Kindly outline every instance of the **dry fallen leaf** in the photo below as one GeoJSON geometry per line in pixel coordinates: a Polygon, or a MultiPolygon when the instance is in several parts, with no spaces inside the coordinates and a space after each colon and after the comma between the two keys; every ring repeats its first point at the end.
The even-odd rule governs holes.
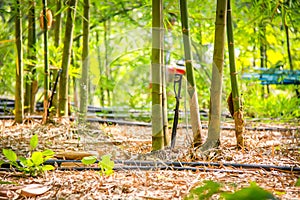
{"type": "Polygon", "coordinates": [[[51,187],[50,186],[46,186],[41,184],[31,184],[29,185],[28,185],[22,189],[21,190],[21,195],[22,195],[26,197],[33,197],[41,195],[45,193],[51,189],[51,187]]]}
{"type": "Polygon", "coordinates": [[[55,157],[59,159],[76,160],[80,160],[85,157],[90,156],[94,156],[94,154],[89,152],[79,151],[75,152],[77,151],[67,151],[65,152],[59,152],[55,154],[55,157]]]}

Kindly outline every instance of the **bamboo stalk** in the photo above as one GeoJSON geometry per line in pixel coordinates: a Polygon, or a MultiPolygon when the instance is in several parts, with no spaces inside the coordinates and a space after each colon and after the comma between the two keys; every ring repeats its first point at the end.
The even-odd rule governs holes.
{"type": "Polygon", "coordinates": [[[217,0],[216,16],[214,44],[214,49],[212,69],[212,79],[210,92],[210,104],[209,117],[208,136],[206,142],[202,146],[200,150],[205,151],[209,149],[214,148],[220,145],[220,135],[221,113],[221,102],[223,79],[224,53],[225,35],[226,14],[227,6],[227,0],[217,0]]]}
{"type": "Polygon", "coordinates": [[[158,150],[163,149],[164,145],[163,123],[162,102],[162,76],[161,72],[162,72],[161,60],[162,53],[161,55],[162,36],[161,31],[162,23],[161,25],[162,9],[162,0],[152,0],[152,58],[151,62],[152,78],[152,150],[158,150]]]}
{"type": "Polygon", "coordinates": [[[17,0],[16,1],[16,6],[15,10],[16,14],[15,21],[15,35],[17,52],[16,73],[16,81],[15,102],[15,122],[18,123],[23,123],[24,113],[23,90],[23,60],[22,39],[22,26],[21,11],[20,7],[21,5],[21,1],[17,0]]]}
{"type": "Polygon", "coordinates": [[[201,138],[201,126],[199,110],[198,99],[195,81],[194,73],[193,69],[192,62],[191,43],[189,34],[188,15],[187,3],[186,0],[180,0],[180,9],[181,15],[182,29],[184,48],[185,59],[186,73],[188,84],[188,92],[190,99],[190,104],[191,122],[193,134],[193,145],[196,147],[200,145],[202,143],[201,138]]]}
{"type": "Polygon", "coordinates": [[[230,73],[231,87],[231,95],[229,96],[229,100],[228,102],[232,103],[233,111],[230,112],[233,113],[233,117],[235,122],[235,131],[237,143],[238,148],[239,147],[243,147],[244,145],[243,132],[244,134],[244,126],[243,111],[241,105],[241,101],[239,93],[236,67],[235,63],[234,44],[234,42],[232,20],[230,0],[227,0],[227,24],[226,22],[227,28],[227,38],[229,54],[230,73]]]}
{"type": "Polygon", "coordinates": [[[88,82],[89,62],[89,30],[90,10],[89,12],[90,5],[90,1],[88,0],[84,0],[84,8],[83,29],[83,40],[82,61],[82,74],[80,86],[80,121],[83,122],[85,121],[87,112],[88,94],[88,82]]]}
{"type": "Polygon", "coordinates": [[[46,16],[47,10],[47,0],[43,0],[43,26],[44,24],[43,30],[44,48],[44,110],[42,123],[46,123],[47,122],[48,114],[48,99],[49,93],[48,95],[49,87],[49,71],[48,52],[48,37],[47,14],[46,16]]]}

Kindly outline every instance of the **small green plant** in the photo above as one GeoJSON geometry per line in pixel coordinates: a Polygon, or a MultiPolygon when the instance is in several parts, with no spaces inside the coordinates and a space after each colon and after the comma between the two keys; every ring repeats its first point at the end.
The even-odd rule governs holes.
{"type": "Polygon", "coordinates": [[[212,196],[213,195],[219,193],[220,191],[221,184],[218,183],[210,180],[205,180],[204,183],[205,183],[203,186],[197,187],[191,190],[189,195],[185,198],[185,200],[189,200],[200,199],[207,200],[211,198],[212,196]]]}
{"type": "Polygon", "coordinates": [[[189,194],[183,199],[188,200],[192,200],[197,199],[206,200],[210,199],[213,195],[218,194],[220,195],[220,199],[231,200],[237,200],[235,199],[242,200],[276,200],[275,196],[269,192],[261,188],[254,182],[250,183],[250,187],[246,187],[234,192],[235,193],[222,192],[221,188],[221,184],[210,180],[206,180],[204,185],[202,186],[197,187],[191,190],[189,194]]]}
{"type": "Polygon", "coordinates": [[[40,175],[46,171],[53,170],[54,170],[54,166],[50,165],[44,165],[43,163],[53,157],[54,153],[53,151],[48,149],[41,152],[42,151],[34,151],[36,148],[38,144],[38,137],[36,133],[30,140],[31,157],[27,158],[26,158],[22,156],[18,157],[16,153],[13,150],[9,149],[2,149],[3,154],[9,162],[9,164],[17,170],[23,172],[24,174],[28,174],[31,176],[36,176],[40,175]]]}
{"type": "MultiPolygon", "coordinates": [[[[100,169],[100,174],[102,175],[106,175],[108,176],[113,174],[114,172],[113,167],[114,169],[114,161],[111,160],[111,155],[103,155],[98,163],[98,165],[100,169]]],[[[81,160],[83,164],[87,165],[94,164],[97,160],[98,159],[94,156],[87,156],[89,157],[85,157],[81,160]]]]}
{"type": "Polygon", "coordinates": [[[243,188],[233,193],[222,193],[222,196],[227,200],[237,200],[235,199],[244,200],[276,200],[276,198],[269,192],[259,187],[255,182],[251,182],[249,187],[243,188]]]}

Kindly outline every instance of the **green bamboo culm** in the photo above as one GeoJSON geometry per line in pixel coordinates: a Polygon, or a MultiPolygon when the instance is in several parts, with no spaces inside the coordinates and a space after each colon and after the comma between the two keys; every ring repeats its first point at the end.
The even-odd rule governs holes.
{"type": "Polygon", "coordinates": [[[24,112],[28,113],[33,114],[35,110],[35,98],[37,90],[36,66],[37,57],[36,56],[36,33],[35,4],[36,4],[34,0],[29,0],[28,2],[29,6],[28,15],[28,32],[27,53],[27,58],[30,62],[31,63],[27,64],[25,70],[27,74],[24,78],[26,79],[25,84],[24,112]]]}
{"type": "Polygon", "coordinates": [[[18,123],[22,123],[23,121],[24,115],[24,111],[23,90],[23,61],[22,40],[22,24],[21,11],[20,7],[21,5],[21,1],[17,0],[16,0],[15,5],[15,39],[17,51],[16,72],[16,78],[15,105],[15,122],[18,123]]]}
{"type": "Polygon", "coordinates": [[[227,0],[227,36],[228,47],[229,57],[230,73],[231,87],[232,91],[228,98],[227,102],[228,102],[229,109],[234,119],[235,123],[235,131],[236,135],[237,145],[240,148],[244,146],[243,131],[244,133],[244,126],[243,111],[241,105],[241,101],[239,93],[238,83],[237,78],[237,74],[235,62],[234,45],[233,29],[232,20],[232,13],[231,9],[230,0],[227,0]]]}
{"type": "Polygon", "coordinates": [[[162,78],[161,71],[162,73],[161,66],[161,60],[162,53],[161,55],[162,35],[162,19],[161,21],[162,13],[162,0],[152,0],[152,56],[151,60],[152,84],[152,151],[163,149],[164,147],[163,119],[162,106],[162,78]]]}
{"type": "Polygon", "coordinates": [[[68,77],[70,62],[71,54],[71,50],[73,42],[73,33],[75,21],[76,12],[77,0],[71,0],[69,1],[68,2],[68,7],[65,33],[64,38],[64,46],[62,60],[61,66],[62,70],[59,87],[59,108],[58,115],[61,117],[67,117],[69,113],[68,106],[68,77]]]}
{"type": "Polygon", "coordinates": [[[221,108],[222,91],[223,79],[224,55],[225,37],[225,31],[227,4],[227,0],[217,0],[216,16],[215,23],[214,49],[213,57],[212,70],[212,78],[210,92],[210,104],[209,115],[208,136],[206,142],[201,146],[201,150],[204,151],[214,148],[218,147],[220,144],[221,108]]]}
{"type": "Polygon", "coordinates": [[[48,28],[47,23],[48,25],[47,18],[47,0],[42,0],[43,6],[43,29],[44,47],[44,110],[43,119],[43,123],[45,123],[47,122],[48,114],[48,104],[49,96],[48,98],[49,84],[49,71],[48,52],[48,28]]]}
{"type": "Polygon", "coordinates": [[[188,92],[190,99],[190,104],[191,122],[193,134],[193,145],[196,147],[200,145],[201,145],[201,126],[199,110],[198,99],[195,81],[194,72],[192,64],[191,42],[190,39],[189,33],[188,16],[187,4],[186,0],[180,0],[180,11],[181,15],[182,31],[184,47],[185,62],[186,70],[186,75],[188,83],[188,92]]]}
{"type": "Polygon", "coordinates": [[[81,75],[82,75],[81,79],[80,88],[80,116],[79,121],[83,123],[86,119],[87,110],[88,96],[88,82],[89,62],[89,30],[90,12],[89,10],[90,6],[90,1],[88,0],[84,0],[84,8],[83,29],[83,39],[82,60],[82,71],[81,75]]]}

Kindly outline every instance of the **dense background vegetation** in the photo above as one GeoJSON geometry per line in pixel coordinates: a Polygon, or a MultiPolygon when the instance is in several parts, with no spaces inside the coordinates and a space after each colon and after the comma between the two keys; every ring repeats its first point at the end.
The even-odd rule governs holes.
{"type": "MultiPolygon", "coordinates": [[[[150,109],[150,91],[151,21],[151,1],[147,0],[130,1],[126,0],[119,0],[99,1],[91,0],[90,35],[90,71],[89,104],[100,106],[124,106],[137,109],[150,109]]],[[[300,17],[300,1],[285,0],[272,1],[260,0],[237,0],[232,3],[237,68],[240,76],[245,72],[254,72],[257,67],[275,68],[280,63],[284,69],[291,69],[287,52],[287,45],[286,28],[288,29],[291,55],[294,70],[300,70],[300,57],[299,53],[300,43],[299,37],[300,17]]],[[[193,53],[196,70],[196,79],[199,98],[199,105],[201,109],[208,109],[209,103],[209,93],[215,17],[215,1],[210,0],[205,3],[194,0],[188,1],[190,30],[193,47],[193,53]]],[[[262,87],[259,81],[251,80],[242,80],[239,75],[240,87],[244,102],[244,109],[246,117],[280,117],[286,119],[292,119],[300,116],[300,103],[295,91],[300,86],[290,85],[270,85],[268,89],[262,87]]],[[[14,19],[13,2],[7,1],[0,1],[0,25],[0,95],[13,98],[15,89],[16,49],[14,39],[14,19]]],[[[166,44],[165,48],[171,52],[171,64],[183,58],[183,50],[179,6],[177,1],[164,1],[164,9],[166,34],[172,34],[173,41],[171,46],[166,44]],[[170,23],[174,19],[174,24],[170,29],[170,23]]],[[[83,11],[82,0],[78,2],[74,33],[70,74],[70,95],[76,106],[78,102],[78,86],[77,81],[80,77],[82,42],[82,23],[83,11]]],[[[42,100],[43,74],[43,44],[42,31],[38,24],[37,29],[37,60],[36,67],[40,91],[36,100],[42,100]]],[[[57,48],[54,44],[54,23],[49,32],[49,60],[51,66],[61,67],[63,42],[57,48]]],[[[25,64],[30,64],[32,61],[26,57],[27,52],[28,16],[29,4],[28,0],[23,0],[21,5],[23,28],[23,36],[24,58],[25,64]]],[[[223,95],[224,112],[227,112],[225,101],[230,92],[230,85],[228,59],[225,64],[223,95]]],[[[174,96],[171,82],[168,86],[168,99],[170,109],[174,107],[174,96]]],[[[64,3],[60,12],[62,16],[62,24],[61,40],[63,40],[66,11],[66,6],[64,3]]],[[[36,4],[35,16],[37,22],[43,6],[39,0],[36,4]]],[[[56,16],[56,0],[48,0],[48,6],[56,16]]]]}

